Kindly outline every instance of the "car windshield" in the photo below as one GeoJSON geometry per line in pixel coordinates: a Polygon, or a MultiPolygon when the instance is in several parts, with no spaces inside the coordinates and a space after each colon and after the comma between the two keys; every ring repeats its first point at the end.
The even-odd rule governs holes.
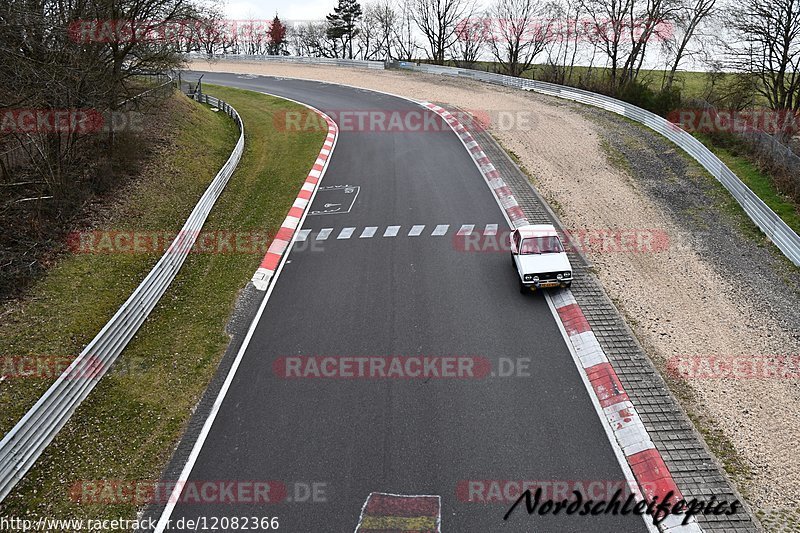
{"type": "Polygon", "coordinates": [[[535,237],[523,239],[520,249],[520,254],[525,255],[530,254],[559,253],[564,251],[561,242],[557,236],[544,236],[542,237],[535,237]]]}

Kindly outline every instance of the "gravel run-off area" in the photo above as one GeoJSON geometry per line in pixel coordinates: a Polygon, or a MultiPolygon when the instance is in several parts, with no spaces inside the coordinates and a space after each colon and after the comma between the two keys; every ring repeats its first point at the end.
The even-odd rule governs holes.
{"type": "MultiPolygon", "coordinates": [[[[793,504],[800,500],[800,380],[795,376],[762,379],[747,377],[700,379],[668,371],[676,361],[726,361],[800,355],[800,273],[753,226],[720,185],[672,144],[645,128],[613,114],[537,94],[459,79],[396,71],[373,71],[289,64],[194,61],[190,69],[313,79],[384,91],[415,99],[453,105],[490,118],[525,110],[522,119],[503,124],[489,120],[490,131],[528,173],[538,190],[557,212],[566,228],[574,230],[631,230],[664,232],[669,240],[658,252],[648,249],[625,251],[589,246],[585,252],[610,297],[625,316],[635,334],[712,447],[725,462],[730,474],[751,505],[763,513],[793,514],[793,504]]],[[[691,367],[707,373],[711,367],[691,367]]]]}

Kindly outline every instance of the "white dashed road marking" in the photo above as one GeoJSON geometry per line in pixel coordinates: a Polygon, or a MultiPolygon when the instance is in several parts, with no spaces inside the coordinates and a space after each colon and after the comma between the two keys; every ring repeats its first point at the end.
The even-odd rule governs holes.
{"type": "Polygon", "coordinates": [[[408,234],[408,236],[418,236],[421,234],[425,227],[425,225],[414,225],[411,229],[408,234]]]}
{"type": "Polygon", "coordinates": [[[397,235],[399,230],[401,226],[388,226],[383,235],[383,237],[393,237],[397,235]]]}
{"type": "Polygon", "coordinates": [[[338,240],[345,239],[349,239],[352,235],[356,228],[352,227],[345,227],[347,228],[343,228],[337,237],[338,240]]]}
{"type": "MultiPolygon", "coordinates": [[[[360,238],[371,238],[377,235],[382,226],[366,226],[358,233],[359,227],[345,227],[340,230],[335,240],[347,240],[356,236],[360,238]]],[[[328,240],[336,228],[324,228],[319,230],[311,229],[303,229],[297,232],[296,242],[302,242],[313,239],[320,241],[328,240]]],[[[400,236],[401,225],[391,225],[386,227],[382,235],[391,238],[400,236]]],[[[406,235],[410,237],[418,237],[424,235],[426,225],[412,225],[406,235]]],[[[451,225],[441,224],[435,226],[429,236],[445,236],[449,231],[451,225]]],[[[472,234],[475,230],[475,224],[464,224],[457,230],[457,235],[463,236],[472,234]]],[[[498,235],[498,224],[487,224],[483,235],[492,236],[498,235]]]]}
{"type": "Polygon", "coordinates": [[[369,238],[373,237],[376,232],[378,228],[374,226],[370,226],[372,227],[365,227],[362,233],[359,238],[369,238]]]}
{"type": "Polygon", "coordinates": [[[457,231],[457,235],[469,235],[474,229],[474,225],[462,225],[458,232],[457,231]]]}

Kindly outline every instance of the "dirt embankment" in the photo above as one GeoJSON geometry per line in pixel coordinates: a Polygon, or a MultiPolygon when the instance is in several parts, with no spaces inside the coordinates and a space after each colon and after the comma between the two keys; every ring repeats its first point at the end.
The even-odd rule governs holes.
{"type": "MultiPolygon", "coordinates": [[[[649,354],[663,370],[672,358],[710,356],[731,362],[734,358],[800,354],[800,304],[798,275],[731,210],[729,200],[719,187],[663,140],[617,118],[547,97],[475,82],[391,71],[381,72],[281,64],[195,62],[193,69],[305,78],[381,90],[416,99],[447,103],[496,117],[502,112],[530,112],[514,124],[492,124],[492,133],[519,158],[540,191],[560,215],[566,227],[581,230],[630,229],[663,231],[669,236],[668,247],[661,252],[604,252],[589,250],[588,255],[606,289],[626,317],[649,354]],[[760,279],[750,287],[752,277],[760,279]]],[[[687,379],[690,412],[701,415],[730,442],[748,469],[735,477],[756,508],[786,508],[788,502],[800,500],[800,455],[796,447],[800,439],[800,382],[794,379],[687,379]]]]}

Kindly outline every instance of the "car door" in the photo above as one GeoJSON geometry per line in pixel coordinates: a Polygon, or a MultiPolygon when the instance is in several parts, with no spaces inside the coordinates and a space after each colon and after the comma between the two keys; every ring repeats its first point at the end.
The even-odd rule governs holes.
{"type": "Polygon", "coordinates": [[[523,273],[521,267],[521,261],[519,256],[519,252],[521,243],[521,236],[519,230],[514,230],[511,235],[510,241],[511,239],[510,245],[513,262],[516,271],[521,280],[523,273]]]}

